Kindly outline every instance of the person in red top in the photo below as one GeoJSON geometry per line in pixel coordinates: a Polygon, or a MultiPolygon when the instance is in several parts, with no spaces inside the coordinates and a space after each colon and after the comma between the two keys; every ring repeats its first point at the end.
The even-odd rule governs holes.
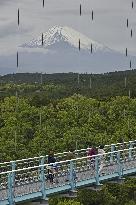
{"type": "Polygon", "coordinates": [[[90,160],[94,154],[95,156],[96,154],[96,149],[93,147],[89,148],[88,151],[87,156],[90,156],[90,160]]]}
{"type": "Polygon", "coordinates": [[[94,168],[95,166],[95,157],[92,157],[97,154],[97,152],[95,148],[93,147],[95,146],[90,146],[89,150],[88,148],[87,156],[89,156],[90,162],[90,163],[94,168]]]}

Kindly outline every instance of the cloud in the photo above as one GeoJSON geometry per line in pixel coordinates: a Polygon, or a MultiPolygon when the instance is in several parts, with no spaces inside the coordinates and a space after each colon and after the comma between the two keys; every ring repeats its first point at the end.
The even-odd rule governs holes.
{"type": "Polygon", "coordinates": [[[0,38],[6,38],[10,36],[17,35],[21,34],[22,35],[25,33],[29,32],[31,30],[30,26],[28,29],[27,27],[22,29],[18,29],[16,23],[14,22],[10,22],[12,23],[8,23],[5,25],[1,25],[0,28],[1,28],[0,31],[0,38]]]}
{"type": "Polygon", "coordinates": [[[79,10],[75,8],[70,8],[72,9],[56,9],[51,11],[51,15],[54,16],[65,16],[63,15],[67,16],[68,15],[73,15],[73,16],[77,15],[75,16],[79,15],[79,10]]]}
{"type": "Polygon", "coordinates": [[[46,0],[44,9],[42,6],[42,0],[0,0],[0,55],[7,55],[10,53],[16,52],[17,46],[27,42],[33,38],[40,36],[42,32],[46,32],[50,28],[55,25],[68,26],[73,28],[86,35],[90,38],[102,43],[113,49],[117,50],[124,53],[124,52],[127,47],[130,54],[136,55],[136,49],[135,45],[136,39],[136,31],[135,27],[136,23],[136,5],[133,10],[131,7],[131,2],[127,0],[66,0],[46,0]],[[18,30],[17,21],[17,9],[20,8],[20,25],[18,30]],[[82,5],[82,17],[79,16],[79,8],[80,2],[82,5]],[[94,14],[94,21],[91,20],[91,12],[93,8],[94,14]],[[126,28],[126,21],[127,17],[129,20],[129,28],[126,28]],[[133,38],[130,38],[130,31],[131,27],[133,30],[133,38]]]}
{"type": "Polygon", "coordinates": [[[3,7],[9,5],[13,5],[14,3],[17,4],[18,2],[18,0],[0,0],[0,7],[3,7]]]}
{"type": "Polygon", "coordinates": [[[2,25],[0,31],[0,38],[7,38],[9,36],[18,35],[19,33],[22,34],[29,31],[31,29],[24,29],[20,31],[19,29],[18,31],[16,24],[12,22],[13,23],[9,23],[6,25],[2,25]]]}
{"type": "Polygon", "coordinates": [[[2,5],[6,4],[11,0],[0,0],[0,5],[2,5]]]}

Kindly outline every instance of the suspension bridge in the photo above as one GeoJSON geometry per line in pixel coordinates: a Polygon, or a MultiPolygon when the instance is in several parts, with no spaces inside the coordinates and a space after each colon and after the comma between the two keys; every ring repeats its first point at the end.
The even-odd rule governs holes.
{"type": "Polygon", "coordinates": [[[72,191],[81,187],[90,186],[94,184],[99,186],[103,181],[107,181],[116,179],[120,179],[124,176],[136,174],[136,140],[134,141],[126,142],[117,144],[105,145],[105,154],[102,155],[100,154],[93,156],[94,160],[92,164],[90,158],[87,154],[88,149],[75,150],[74,153],[75,158],[70,160],[66,160],[67,158],[68,152],[59,153],[55,154],[56,162],[52,164],[46,164],[47,156],[43,156],[26,159],[19,160],[8,162],[0,163],[0,205],[11,205],[24,202],[31,201],[38,199],[46,199],[53,194],[64,193],[68,191],[72,191]],[[54,177],[53,182],[48,179],[49,169],[52,169],[54,177]],[[101,161],[102,156],[104,160],[104,166],[101,172],[99,172],[99,168],[101,161]]]}

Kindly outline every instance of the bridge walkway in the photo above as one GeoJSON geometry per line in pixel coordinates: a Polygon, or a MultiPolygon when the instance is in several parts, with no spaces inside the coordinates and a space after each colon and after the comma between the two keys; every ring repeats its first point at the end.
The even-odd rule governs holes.
{"type": "MultiPolygon", "coordinates": [[[[53,194],[62,192],[63,193],[70,190],[73,190],[80,187],[93,184],[99,185],[102,181],[109,180],[116,178],[120,178],[127,175],[136,173],[136,152],[135,141],[128,144],[132,146],[126,149],[109,152],[103,155],[104,161],[104,166],[101,172],[99,172],[99,168],[101,160],[102,155],[94,155],[94,163],[92,163],[89,157],[85,156],[77,158],[70,160],[66,160],[57,162],[51,165],[45,164],[45,157],[40,157],[40,165],[34,166],[30,166],[30,164],[24,167],[19,169],[1,172],[0,175],[1,184],[0,193],[0,205],[13,205],[11,204],[37,199],[45,199],[53,194]],[[54,176],[53,183],[50,182],[48,178],[48,172],[49,168],[53,172],[54,176]],[[57,169],[55,168],[57,165],[57,169]]],[[[16,164],[14,161],[14,166],[16,164]]],[[[13,167],[13,161],[12,164],[13,167]]]]}

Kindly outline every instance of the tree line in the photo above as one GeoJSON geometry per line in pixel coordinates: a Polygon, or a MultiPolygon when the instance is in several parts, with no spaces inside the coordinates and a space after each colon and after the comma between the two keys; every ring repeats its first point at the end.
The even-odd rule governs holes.
{"type": "Polygon", "coordinates": [[[136,127],[136,100],[128,97],[114,97],[107,100],[98,100],[93,98],[89,98],[75,93],[73,96],[50,102],[43,106],[36,106],[30,98],[14,96],[4,98],[0,104],[0,153],[2,161],[35,156],[48,154],[49,149],[53,149],[56,152],[66,150],[67,152],[70,148],[75,149],[76,147],[76,142],[78,145],[78,149],[85,148],[91,143],[96,146],[100,144],[107,144],[119,142],[122,139],[126,141],[135,139],[136,127]]]}
{"type": "Polygon", "coordinates": [[[70,96],[76,93],[80,94],[84,96],[89,97],[100,99],[106,99],[111,97],[120,96],[130,96],[134,98],[136,95],[136,70],[129,70],[127,71],[122,71],[110,73],[100,74],[90,74],[84,73],[80,74],[76,73],[58,73],[52,74],[30,73],[23,73],[9,74],[4,76],[0,76],[0,94],[1,98],[10,95],[14,95],[17,89],[21,96],[28,96],[32,95],[38,98],[42,95],[49,99],[58,99],[70,96]]]}
{"type": "Polygon", "coordinates": [[[128,178],[122,183],[115,183],[109,182],[111,183],[106,183],[98,190],[93,190],[86,188],[78,190],[77,197],[76,199],[72,200],[62,197],[56,196],[49,199],[49,205],[118,205],[116,204],[125,205],[136,205],[136,178],[128,178]]]}

